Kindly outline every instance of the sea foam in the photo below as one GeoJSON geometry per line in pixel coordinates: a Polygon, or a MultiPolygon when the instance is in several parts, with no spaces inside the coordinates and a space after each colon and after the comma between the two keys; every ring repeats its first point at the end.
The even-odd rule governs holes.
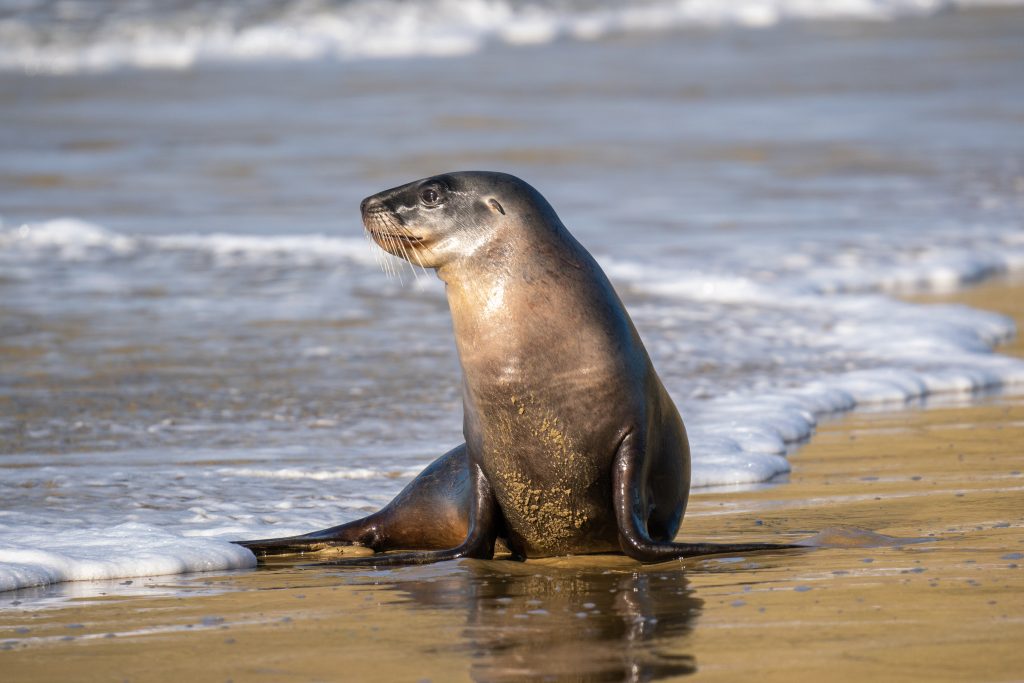
{"type": "Polygon", "coordinates": [[[341,261],[376,264],[377,258],[364,239],[332,237],[320,234],[303,234],[264,236],[222,233],[151,236],[131,236],[117,233],[91,222],[75,218],[60,218],[6,228],[0,223],[0,260],[43,259],[57,258],[64,261],[101,260],[118,257],[128,257],[150,252],[199,252],[207,255],[220,265],[267,264],[285,261],[290,266],[303,266],[341,261]]]}
{"type": "Polygon", "coordinates": [[[535,44],[560,39],[592,40],[614,34],[675,29],[685,27],[740,26],[762,28],[793,20],[856,20],[879,21],[910,15],[926,15],[953,8],[1021,4],[1016,0],[833,0],[812,3],[805,0],[649,0],[624,4],[607,1],[583,4],[546,0],[523,2],[503,0],[446,0],[317,2],[293,0],[272,4],[236,2],[225,3],[137,2],[126,6],[112,1],[76,4],[70,15],[62,4],[31,0],[19,2],[0,22],[0,69],[45,73],[68,73],[130,67],[144,69],[186,69],[202,63],[221,62],[343,60],[391,57],[465,55],[492,43],[535,44]]]}
{"type": "Polygon", "coordinates": [[[19,528],[10,530],[0,526],[0,592],[66,581],[83,581],[245,568],[256,566],[256,558],[249,550],[225,541],[206,538],[187,538],[167,530],[133,523],[129,523],[103,529],[65,530],[19,528]]]}

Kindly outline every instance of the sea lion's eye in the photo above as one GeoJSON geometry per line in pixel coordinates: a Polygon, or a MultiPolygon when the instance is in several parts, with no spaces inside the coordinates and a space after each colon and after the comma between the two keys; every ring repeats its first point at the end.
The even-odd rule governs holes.
{"type": "Polygon", "coordinates": [[[440,193],[435,188],[426,188],[420,192],[420,198],[423,203],[428,206],[434,206],[440,203],[441,197],[440,193]]]}

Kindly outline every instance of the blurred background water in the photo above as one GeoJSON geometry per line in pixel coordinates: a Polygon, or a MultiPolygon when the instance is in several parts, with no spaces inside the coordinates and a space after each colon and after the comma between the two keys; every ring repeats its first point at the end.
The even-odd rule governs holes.
{"type": "Polygon", "coordinates": [[[990,350],[1015,330],[1002,316],[956,307],[901,304],[893,294],[953,288],[1024,267],[1024,11],[1010,3],[844,0],[816,3],[787,0],[612,3],[415,0],[408,2],[94,2],[7,0],[0,6],[0,589],[48,581],[247,565],[251,558],[218,539],[293,533],[338,523],[381,506],[428,461],[462,440],[458,369],[443,290],[432,274],[386,278],[364,236],[356,207],[364,196],[426,175],[472,168],[512,172],[538,188],[605,268],[622,295],[692,436],[696,486],[747,485],[784,479],[790,446],[809,436],[820,415],[847,409],[1010,388],[1024,380],[1022,365],[990,350]]]}

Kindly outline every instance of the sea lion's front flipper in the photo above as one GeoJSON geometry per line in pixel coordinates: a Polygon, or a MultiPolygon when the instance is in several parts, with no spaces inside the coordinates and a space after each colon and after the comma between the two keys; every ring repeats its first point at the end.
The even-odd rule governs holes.
{"type": "Polygon", "coordinates": [[[730,544],[698,543],[681,543],[653,540],[648,531],[648,518],[649,514],[648,495],[649,487],[645,477],[650,468],[644,467],[645,450],[643,437],[636,432],[630,432],[622,441],[615,457],[613,469],[613,504],[618,526],[620,546],[623,552],[632,558],[645,563],[653,563],[688,557],[717,554],[783,550],[804,547],[788,544],[754,543],[730,544]]]}
{"type": "Polygon", "coordinates": [[[447,550],[457,547],[467,538],[471,513],[469,463],[464,443],[432,462],[384,508],[366,517],[334,527],[298,536],[237,542],[255,553],[258,557],[313,552],[339,546],[360,545],[376,551],[411,549],[447,550]]]}

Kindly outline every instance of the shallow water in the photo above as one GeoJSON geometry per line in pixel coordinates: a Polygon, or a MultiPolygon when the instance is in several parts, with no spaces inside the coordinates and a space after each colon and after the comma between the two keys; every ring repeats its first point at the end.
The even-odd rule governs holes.
{"type": "Polygon", "coordinates": [[[820,415],[859,406],[1010,387],[1024,380],[1024,364],[992,354],[991,346],[1015,332],[1008,318],[960,307],[896,303],[891,294],[954,287],[1024,266],[1023,201],[1024,11],[945,13],[884,23],[787,23],[765,30],[730,28],[612,32],[600,40],[480,45],[467,57],[409,59],[202,61],[182,69],[131,68],[43,75],[0,70],[0,407],[0,588],[57,580],[165,573],[168,561],[183,569],[237,567],[252,558],[210,539],[287,534],[337,523],[381,506],[429,460],[462,440],[457,365],[442,287],[431,275],[385,278],[362,234],[357,205],[366,194],[425,175],[462,168],[501,169],[524,177],[548,197],[572,232],[592,251],[617,286],[692,436],[695,485],[751,484],[785,476],[787,450],[810,435],[820,415]],[[146,555],[118,540],[132,534],[145,539],[146,555]]]}

